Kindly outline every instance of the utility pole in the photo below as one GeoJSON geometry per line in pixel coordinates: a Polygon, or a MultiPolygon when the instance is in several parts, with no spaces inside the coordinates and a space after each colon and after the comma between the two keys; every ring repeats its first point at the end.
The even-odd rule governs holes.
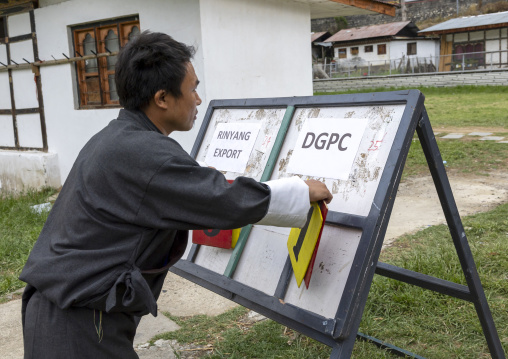
{"type": "Polygon", "coordinates": [[[406,13],[406,9],[405,0],[400,0],[401,8],[402,17],[402,21],[406,21],[407,19],[406,13]]]}

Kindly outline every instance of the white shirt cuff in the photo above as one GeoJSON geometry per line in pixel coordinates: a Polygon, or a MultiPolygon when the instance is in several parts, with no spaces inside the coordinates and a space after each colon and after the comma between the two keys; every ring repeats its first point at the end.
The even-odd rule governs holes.
{"type": "Polygon", "coordinates": [[[303,180],[296,176],[290,178],[286,178],[263,182],[270,187],[271,193],[271,198],[268,211],[264,218],[254,224],[261,225],[269,225],[283,227],[301,228],[305,226],[310,205],[309,188],[303,180]]]}

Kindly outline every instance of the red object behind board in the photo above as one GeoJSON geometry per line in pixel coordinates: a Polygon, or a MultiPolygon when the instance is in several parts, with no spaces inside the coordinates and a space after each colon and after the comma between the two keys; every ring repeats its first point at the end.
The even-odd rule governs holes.
{"type": "MultiPolygon", "coordinates": [[[[232,248],[232,234],[233,230],[208,229],[206,230],[193,230],[192,238],[192,242],[195,244],[205,245],[214,247],[230,249],[232,248]]],[[[235,181],[233,180],[228,180],[229,184],[235,181]]]]}

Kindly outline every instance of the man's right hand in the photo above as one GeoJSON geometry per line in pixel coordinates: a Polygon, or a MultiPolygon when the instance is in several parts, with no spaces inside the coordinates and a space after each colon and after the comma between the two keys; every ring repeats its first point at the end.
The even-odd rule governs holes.
{"type": "Polygon", "coordinates": [[[328,189],[325,184],[319,181],[315,180],[306,180],[305,182],[309,187],[309,194],[310,200],[311,202],[315,202],[320,200],[324,200],[327,204],[331,202],[333,196],[328,189]]]}

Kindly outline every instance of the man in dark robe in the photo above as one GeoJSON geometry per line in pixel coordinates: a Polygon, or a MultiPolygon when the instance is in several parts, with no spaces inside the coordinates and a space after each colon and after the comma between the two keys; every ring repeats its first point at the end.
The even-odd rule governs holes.
{"type": "Polygon", "coordinates": [[[117,58],[115,79],[122,109],[117,119],[89,140],[79,154],[57,200],[20,276],[27,284],[23,297],[22,316],[25,358],[138,358],[132,346],[138,318],[149,313],[157,315],[157,300],[168,270],[183,254],[187,245],[187,230],[218,228],[226,229],[238,228],[253,223],[301,228],[305,223],[310,201],[323,200],[328,202],[333,198],[324,184],[318,181],[303,181],[297,177],[260,183],[250,178],[239,177],[230,185],[219,171],[199,164],[183,150],[176,141],[167,136],[174,131],[187,131],[192,129],[201,100],[196,91],[199,82],[190,61],[194,50],[164,34],[144,32],[126,45],[117,58]]]}

